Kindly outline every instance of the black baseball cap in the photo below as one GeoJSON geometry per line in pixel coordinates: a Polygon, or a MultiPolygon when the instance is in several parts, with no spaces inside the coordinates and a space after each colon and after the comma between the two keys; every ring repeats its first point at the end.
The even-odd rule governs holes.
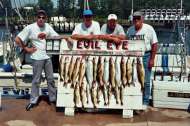
{"type": "Polygon", "coordinates": [[[37,12],[37,16],[43,14],[41,15],[47,16],[47,12],[46,14],[45,10],[38,10],[37,12]]]}

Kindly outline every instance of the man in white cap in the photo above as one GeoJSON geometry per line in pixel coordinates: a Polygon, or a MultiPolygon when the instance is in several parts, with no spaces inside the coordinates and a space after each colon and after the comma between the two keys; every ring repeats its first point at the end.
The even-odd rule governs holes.
{"type": "MultiPolygon", "coordinates": [[[[143,95],[143,104],[146,109],[149,104],[149,98],[151,94],[150,85],[151,70],[154,65],[154,61],[157,49],[157,43],[158,41],[156,33],[153,27],[147,24],[143,23],[144,20],[143,13],[138,11],[133,14],[133,26],[130,27],[127,32],[127,37],[129,40],[133,40],[137,38],[141,38],[140,39],[145,41],[145,53],[143,57],[143,63],[145,71],[145,81],[144,86],[145,84],[143,95]],[[140,36],[142,37],[139,37],[140,36]]],[[[138,43],[137,44],[138,46],[138,43]]]]}
{"type": "Polygon", "coordinates": [[[106,40],[111,40],[115,42],[119,42],[124,39],[125,39],[125,33],[123,27],[117,23],[117,18],[116,14],[109,14],[108,16],[108,20],[106,24],[104,24],[101,28],[101,34],[103,35],[98,38],[106,40]]]}

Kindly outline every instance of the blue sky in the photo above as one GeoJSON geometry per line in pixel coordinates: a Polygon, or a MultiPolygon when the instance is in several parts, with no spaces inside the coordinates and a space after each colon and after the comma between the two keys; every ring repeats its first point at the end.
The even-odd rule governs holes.
{"type": "Polygon", "coordinates": [[[54,4],[54,7],[57,7],[57,1],[59,0],[52,0],[54,4]]]}

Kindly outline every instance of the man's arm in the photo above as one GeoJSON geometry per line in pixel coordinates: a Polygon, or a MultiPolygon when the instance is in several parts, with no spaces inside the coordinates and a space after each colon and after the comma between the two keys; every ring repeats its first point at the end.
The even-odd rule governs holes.
{"type": "Polygon", "coordinates": [[[106,34],[108,35],[99,35],[98,39],[102,40],[111,41],[115,42],[117,44],[122,42],[120,41],[125,39],[125,36],[120,35],[122,36],[116,35],[110,35],[106,34]]]}
{"type": "Polygon", "coordinates": [[[83,35],[75,34],[71,36],[72,39],[79,40],[89,40],[98,39],[98,35],[83,35]]]}
{"type": "Polygon", "coordinates": [[[27,47],[19,37],[17,36],[15,39],[15,43],[25,51],[28,53],[32,53],[36,51],[37,49],[34,47],[30,47],[32,48],[27,47]]]}
{"type": "Polygon", "coordinates": [[[112,37],[119,38],[117,39],[124,40],[126,38],[125,35],[119,34],[121,35],[109,35],[112,37]]]}
{"type": "Polygon", "coordinates": [[[151,54],[149,62],[149,66],[148,66],[150,70],[154,65],[154,61],[157,50],[157,45],[158,47],[157,43],[153,43],[155,44],[152,44],[151,49],[151,54]]]}

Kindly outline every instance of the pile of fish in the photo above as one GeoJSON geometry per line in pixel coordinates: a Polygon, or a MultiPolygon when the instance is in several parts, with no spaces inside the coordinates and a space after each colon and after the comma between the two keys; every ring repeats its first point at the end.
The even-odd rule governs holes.
{"type": "Polygon", "coordinates": [[[116,104],[120,104],[123,105],[123,100],[124,88],[127,86],[134,86],[138,81],[141,85],[141,90],[143,93],[144,85],[144,75],[145,77],[144,69],[142,61],[142,58],[138,57],[129,57],[119,56],[115,57],[109,56],[75,56],[61,55],[59,60],[60,64],[59,69],[60,79],[63,83],[65,87],[74,88],[74,101],[76,108],[80,104],[82,104],[82,107],[89,103],[89,98],[90,96],[95,109],[100,102],[102,94],[103,95],[104,105],[109,105],[112,95],[116,98],[116,104]]]}

